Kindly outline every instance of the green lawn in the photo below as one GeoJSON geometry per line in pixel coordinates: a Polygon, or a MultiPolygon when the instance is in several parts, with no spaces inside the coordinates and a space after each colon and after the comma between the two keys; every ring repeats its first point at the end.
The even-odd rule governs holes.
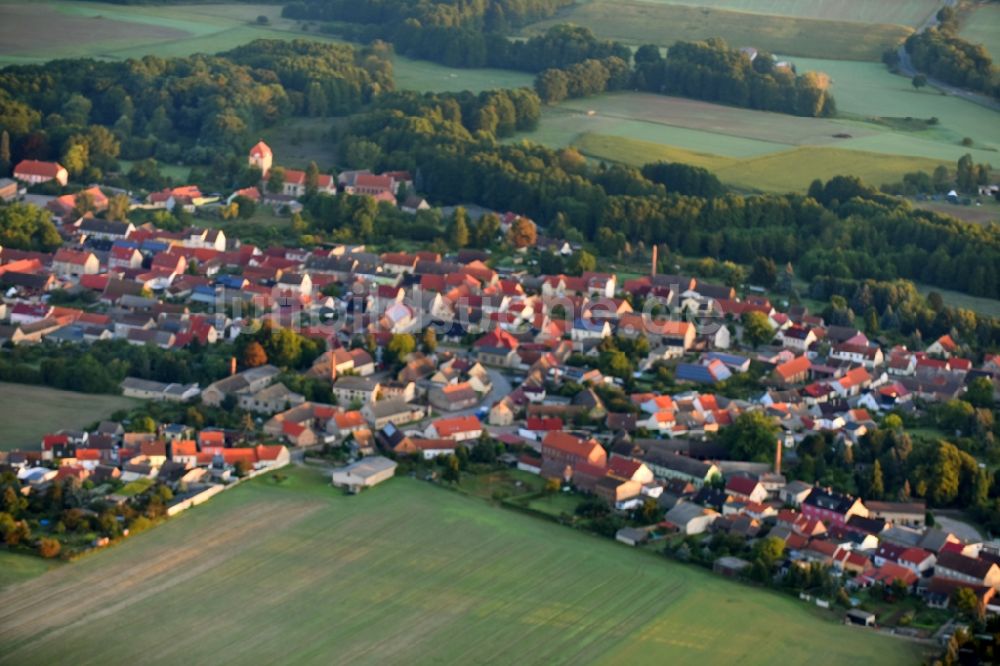
{"type": "Polygon", "coordinates": [[[598,36],[634,45],[650,43],[667,47],[680,40],[697,40],[720,36],[735,47],[751,46],[775,52],[801,56],[855,60],[878,61],[884,49],[900,42],[912,32],[912,27],[862,21],[820,20],[793,16],[778,16],[708,7],[636,0],[591,0],[576,5],[554,18],[528,26],[526,33],[537,33],[559,23],[569,22],[589,28],[598,36]]]}
{"type": "Polygon", "coordinates": [[[340,494],[309,470],[294,468],[281,486],[262,478],[230,491],[146,533],[0,593],[0,626],[5,627],[0,663],[188,663],[194,655],[225,655],[226,661],[266,663],[568,663],[773,664],[916,663],[920,656],[912,644],[845,627],[792,598],[749,588],[661,558],[403,477],[353,498],[340,494]]]}
{"type": "Polygon", "coordinates": [[[6,383],[0,383],[0,451],[19,449],[39,449],[43,435],[62,429],[79,429],[107,417],[116,410],[128,408],[136,404],[135,400],[120,396],[87,394],[58,390],[46,387],[6,383]]]}
{"type": "Polygon", "coordinates": [[[27,554],[16,554],[0,550],[0,590],[36,577],[60,565],[58,561],[47,560],[27,554]]]}

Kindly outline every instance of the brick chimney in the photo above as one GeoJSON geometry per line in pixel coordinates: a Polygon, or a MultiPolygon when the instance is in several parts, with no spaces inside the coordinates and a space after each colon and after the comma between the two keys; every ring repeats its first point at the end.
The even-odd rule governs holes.
{"type": "Polygon", "coordinates": [[[657,273],[658,251],[658,246],[654,243],[652,250],[651,276],[655,277],[657,273]]]}
{"type": "Polygon", "coordinates": [[[781,438],[779,437],[776,441],[775,461],[774,466],[774,470],[775,474],[781,474],[782,460],[782,453],[783,443],[781,438]]]}
{"type": "Polygon", "coordinates": [[[230,369],[230,374],[231,376],[236,374],[237,370],[237,360],[235,356],[233,356],[232,358],[231,356],[230,369]]]}

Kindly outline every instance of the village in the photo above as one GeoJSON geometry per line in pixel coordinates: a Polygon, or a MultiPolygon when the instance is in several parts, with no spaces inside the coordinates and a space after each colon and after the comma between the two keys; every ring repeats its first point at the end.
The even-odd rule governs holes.
{"type": "MultiPolygon", "coordinates": [[[[52,180],[66,185],[66,171],[56,163],[24,162],[14,168],[15,181],[0,182],[0,197],[43,205],[56,221],[63,245],[52,253],[0,249],[0,341],[9,347],[114,341],[178,351],[231,343],[255,331],[289,328],[323,349],[298,375],[328,389],[329,401],[312,400],[281,380],[290,371],[260,352],[231,358],[227,375],[205,385],[128,376],[119,386],[124,396],[150,402],[247,413],[243,429],[159,422],[138,431],[131,422],[103,421],[91,432],[53,427],[36,448],[8,452],[2,465],[16,474],[22,495],[48,497],[56,484],[85,492],[80,505],[146,506],[154,494],[164,510],[149,516],[173,515],[246,478],[323,455],[334,485],[355,493],[389,480],[405,460],[407,472],[441,484],[458,481],[458,459],[485,445],[491,464],[543,479],[547,490],[622,519],[609,536],[634,547],[666,543],[724,575],[750,577],[762,542],[774,548],[764,581],[819,564],[849,592],[890,589],[934,608],[981,614],[1000,613],[1000,545],[975,532],[936,524],[926,502],[905,492],[856,497],[834,487],[785,475],[820,438],[845,459],[864,439],[900,431],[904,418],[919,418],[929,407],[962,398],[976,381],[998,395],[1000,358],[986,354],[980,362],[948,333],[915,350],[899,344],[885,346],[854,326],[829,324],[820,313],[698,277],[659,273],[655,247],[648,273],[620,280],[616,273],[585,269],[576,275],[535,273],[525,264],[497,267],[486,250],[376,252],[360,244],[260,248],[206,226],[173,231],[100,217],[110,202],[100,186],[57,197],[23,193],[22,187],[52,180]],[[736,456],[726,431],[757,439],[736,456]],[[708,547],[718,534],[738,544],[722,555],[708,547]],[[50,303],[56,291],[76,297],[73,306],[50,303]]],[[[170,188],[129,204],[136,209],[198,212],[248,200],[292,215],[308,189],[306,172],[276,167],[271,149],[261,141],[250,149],[246,161],[262,173],[262,184],[225,195],[205,195],[194,185],[170,188]]],[[[408,172],[315,174],[309,186],[321,192],[365,196],[412,214],[429,208],[408,172]]],[[[579,250],[572,242],[546,236],[529,220],[510,211],[500,215],[500,235],[529,228],[535,246],[567,258],[579,250]]],[[[883,619],[856,608],[846,620],[872,626],[883,619]]]]}

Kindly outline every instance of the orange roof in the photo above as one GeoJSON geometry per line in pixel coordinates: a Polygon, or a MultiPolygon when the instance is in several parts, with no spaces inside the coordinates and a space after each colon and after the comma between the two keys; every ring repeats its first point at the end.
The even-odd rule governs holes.
{"type": "Polygon", "coordinates": [[[258,445],[256,448],[256,455],[258,460],[265,461],[272,461],[277,459],[285,449],[287,448],[281,445],[258,445]]]}
{"type": "Polygon", "coordinates": [[[338,428],[343,429],[347,429],[364,426],[366,422],[361,412],[356,410],[334,414],[333,418],[338,428]]]}
{"type": "Polygon", "coordinates": [[[61,165],[55,162],[49,162],[33,160],[23,160],[16,165],[14,170],[14,174],[22,174],[44,176],[55,178],[63,168],[61,165]]]}
{"type": "Polygon", "coordinates": [[[786,380],[797,375],[808,371],[811,367],[810,360],[805,356],[800,356],[782,364],[776,366],[775,371],[779,376],[786,380]]]}
{"type": "Polygon", "coordinates": [[[196,441],[192,440],[179,440],[172,443],[172,456],[194,456],[198,453],[196,441]]]}
{"type": "Polygon", "coordinates": [[[464,416],[440,419],[434,422],[433,425],[439,437],[446,438],[459,434],[479,430],[482,428],[480,421],[474,416],[464,416]]]}
{"type": "Polygon", "coordinates": [[[254,448],[243,447],[239,448],[235,448],[223,449],[221,454],[225,463],[230,464],[234,464],[240,461],[252,466],[257,460],[256,452],[254,448]]]}
{"type": "Polygon", "coordinates": [[[583,458],[588,458],[595,448],[600,446],[596,441],[592,440],[585,441],[568,433],[561,431],[550,431],[543,440],[543,446],[552,448],[565,453],[583,458]]]}
{"type": "Polygon", "coordinates": [[[254,157],[265,157],[272,156],[273,154],[269,146],[261,140],[251,148],[250,155],[254,157]]]}

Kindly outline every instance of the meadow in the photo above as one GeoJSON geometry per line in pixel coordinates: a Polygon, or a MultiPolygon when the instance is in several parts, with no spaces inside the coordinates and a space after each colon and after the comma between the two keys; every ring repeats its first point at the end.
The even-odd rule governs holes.
{"type": "Polygon", "coordinates": [[[900,41],[912,32],[912,28],[900,25],[839,20],[822,20],[792,16],[778,16],[708,7],[635,0],[593,0],[570,7],[552,19],[533,24],[524,30],[526,34],[538,33],[557,23],[571,23],[589,28],[598,36],[633,45],[652,44],[667,47],[680,40],[687,41],[719,37],[736,47],[751,46],[777,53],[820,58],[878,61],[885,48],[900,41]]]}
{"type": "Polygon", "coordinates": [[[485,663],[498,660],[518,664],[595,663],[770,664],[915,663],[919,656],[914,645],[848,627],[790,597],[751,588],[623,546],[402,477],[356,497],[342,496],[312,470],[295,468],[279,486],[266,477],[244,485],[124,543],[0,592],[0,625],[5,628],[0,663],[189,663],[193,655],[224,655],[227,661],[302,663],[485,663]]]}
{"type": "Polygon", "coordinates": [[[128,408],[136,404],[135,400],[119,396],[76,393],[45,387],[0,382],[0,452],[20,448],[39,448],[42,437],[46,434],[61,429],[83,428],[109,416],[116,410],[128,408]]]}

